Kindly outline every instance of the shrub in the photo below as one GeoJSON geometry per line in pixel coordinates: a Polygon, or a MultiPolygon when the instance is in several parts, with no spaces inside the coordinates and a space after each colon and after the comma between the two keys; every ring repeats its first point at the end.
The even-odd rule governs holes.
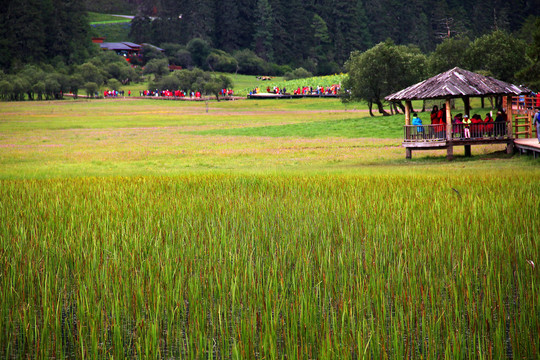
{"type": "Polygon", "coordinates": [[[314,75],[312,73],[301,67],[300,67],[291,72],[286,73],[284,76],[285,80],[289,80],[307,78],[311,77],[314,75]]]}

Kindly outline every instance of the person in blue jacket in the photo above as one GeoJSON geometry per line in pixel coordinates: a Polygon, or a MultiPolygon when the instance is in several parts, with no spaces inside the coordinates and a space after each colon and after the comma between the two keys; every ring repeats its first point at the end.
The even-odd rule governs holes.
{"type": "Polygon", "coordinates": [[[540,144],[540,107],[537,107],[536,112],[534,116],[534,119],[533,124],[537,126],[536,127],[538,141],[540,144]]]}
{"type": "Polygon", "coordinates": [[[417,113],[413,113],[412,125],[417,125],[417,135],[422,135],[424,131],[424,129],[422,125],[422,120],[418,117],[417,113]]]}

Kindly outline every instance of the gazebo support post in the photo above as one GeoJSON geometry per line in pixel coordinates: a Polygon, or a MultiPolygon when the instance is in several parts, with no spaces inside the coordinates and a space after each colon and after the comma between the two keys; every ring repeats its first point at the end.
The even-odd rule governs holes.
{"type": "Polygon", "coordinates": [[[446,129],[447,151],[447,160],[453,160],[453,152],[452,131],[452,124],[451,113],[450,104],[451,106],[450,98],[446,98],[446,129]]]}
{"type": "Polygon", "coordinates": [[[514,140],[513,131],[513,117],[512,100],[512,96],[508,95],[510,96],[507,96],[507,133],[510,140],[507,145],[507,154],[513,154],[514,150],[514,145],[513,138],[514,140]]]}
{"type": "MultiPolygon", "coordinates": [[[[470,103],[470,97],[468,96],[463,96],[462,98],[464,105],[464,115],[467,115],[470,119],[470,108],[471,110],[470,103]]],[[[464,145],[464,153],[465,157],[471,157],[471,145],[464,145]]]]}
{"type": "Polygon", "coordinates": [[[462,98],[464,105],[464,116],[465,114],[470,117],[470,98],[467,96],[462,97],[462,98]]]}
{"type": "Polygon", "coordinates": [[[409,100],[408,99],[405,103],[405,124],[407,125],[411,125],[411,116],[412,102],[409,100]]]}
{"type": "MultiPolygon", "coordinates": [[[[405,125],[411,125],[411,116],[412,102],[409,100],[408,99],[405,103],[405,125]]],[[[412,157],[412,149],[410,148],[406,148],[406,159],[411,159],[412,157]]]]}

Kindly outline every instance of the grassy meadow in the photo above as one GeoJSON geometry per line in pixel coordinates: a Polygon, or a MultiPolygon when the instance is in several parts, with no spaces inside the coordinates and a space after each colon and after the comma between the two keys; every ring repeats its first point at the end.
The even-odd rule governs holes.
{"type": "Polygon", "coordinates": [[[254,359],[539,358],[539,297],[540,163],[532,158],[506,155],[500,145],[473,147],[473,158],[464,158],[458,148],[456,161],[446,163],[443,151],[417,152],[407,161],[401,143],[403,116],[369,118],[364,104],[346,105],[331,99],[270,100],[197,103],[149,100],[113,100],[0,103],[0,354],[0,358],[81,358],[254,359]]]}

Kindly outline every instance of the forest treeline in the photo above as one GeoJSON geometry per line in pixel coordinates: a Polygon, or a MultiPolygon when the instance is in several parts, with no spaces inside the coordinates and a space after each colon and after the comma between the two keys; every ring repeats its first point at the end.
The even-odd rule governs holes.
{"type": "Polygon", "coordinates": [[[474,39],[495,30],[517,33],[529,17],[540,16],[540,8],[534,0],[417,0],[404,1],[388,0],[196,0],[86,0],[82,2],[74,0],[7,0],[0,3],[0,66],[5,70],[22,62],[39,62],[56,58],[70,63],[83,61],[87,56],[91,32],[87,25],[85,11],[137,14],[131,25],[131,40],[138,43],[146,42],[158,45],[165,43],[187,45],[193,38],[201,38],[213,48],[230,53],[247,48],[266,61],[295,68],[302,67],[316,74],[326,74],[340,70],[352,51],[364,51],[379,43],[390,39],[400,45],[415,44],[425,53],[433,51],[444,38],[462,36],[474,39]]]}
{"type": "MultiPolygon", "coordinates": [[[[511,33],[517,32],[529,16],[540,16],[540,8],[536,1],[512,0],[413,0],[407,1],[385,0],[236,0],[232,1],[214,0],[132,0],[118,6],[131,6],[138,16],[132,23],[132,40],[138,42],[187,44],[192,38],[202,38],[213,47],[230,53],[242,49],[251,49],[264,60],[282,65],[287,64],[293,67],[303,67],[315,73],[330,73],[342,66],[353,50],[363,51],[390,38],[397,44],[415,44],[425,53],[433,51],[445,37],[466,36],[473,39],[496,30],[501,30],[511,33]]],[[[89,6],[96,10],[103,7],[107,1],[88,1],[89,6]]]]}
{"type": "Polygon", "coordinates": [[[539,7],[533,7],[533,2],[513,0],[502,1],[486,0],[469,1],[453,0],[399,2],[388,0],[369,1],[315,0],[238,0],[234,1],[212,0],[189,1],[185,0],[122,0],[110,1],[94,0],[83,3],[73,0],[6,0],[0,4],[0,99],[56,98],[67,91],[75,93],[81,88],[92,94],[103,85],[115,89],[122,83],[139,80],[155,67],[153,86],[159,87],[175,83],[176,78],[167,76],[167,63],[210,71],[265,75],[286,75],[292,78],[300,74],[326,74],[362,68],[362,79],[370,79],[371,75],[392,74],[392,79],[372,80],[374,94],[356,96],[379,106],[379,98],[424,78],[457,66],[528,86],[533,90],[540,90],[540,26],[539,7]],[[143,46],[142,57],[134,59],[131,64],[145,65],[145,72],[140,67],[130,67],[126,61],[113,53],[106,54],[91,42],[92,31],[87,18],[88,10],[137,13],[131,24],[131,42],[158,44],[165,50],[163,54],[151,46],[143,46]],[[378,60],[370,62],[385,69],[371,68],[365,63],[372,55],[378,60]],[[148,66],[151,61],[160,66],[148,66]]]}

